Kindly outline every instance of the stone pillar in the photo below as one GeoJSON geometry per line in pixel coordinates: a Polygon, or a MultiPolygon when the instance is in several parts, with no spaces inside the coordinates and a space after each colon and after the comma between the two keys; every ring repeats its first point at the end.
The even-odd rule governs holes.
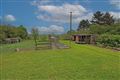
{"type": "Polygon", "coordinates": [[[73,35],[72,37],[72,41],[74,41],[75,40],[73,35]]]}
{"type": "Polygon", "coordinates": [[[95,36],[93,35],[91,35],[90,42],[91,44],[95,44],[95,36]]]}
{"type": "Polygon", "coordinates": [[[76,36],[76,43],[79,43],[79,36],[76,36]]]}

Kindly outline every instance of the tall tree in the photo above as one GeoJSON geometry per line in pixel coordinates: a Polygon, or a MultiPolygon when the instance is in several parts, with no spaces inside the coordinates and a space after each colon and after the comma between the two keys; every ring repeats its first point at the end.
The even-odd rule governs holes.
{"type": "Polygon", "coordinates": [[[87,28],[91,25],[90,24],[88,20],[83,20],[81,21],[80,22],[78,28],[78,30],[82,29],[87,28]]]}
{"type": "Polygon", "coordinates": [[[113,15],[112,17],[111,14],[108,12],[106,12],[103,17],[103,20],[104,24],[110,25],[114,23],[113,15]]]}
{"type": "Polygon", "coordinates": [[[114,18],[113,17],[109,12],[103,13],[99,11],[97,11],[97,12],[93,14],[93,18],[91,22],[97,24],[102,25],[106,24],[109,25],[114,24],[114,18]]]}
{"type": "Polygon", "coordinates": [[[104,14],[102,12],[98,11],[97,12],[93,14],[93,18],[91,22],[97,24],[103,24],[103,16],[104,14]]]}
{"type": "Polygon", "coordinates": [[[32,35],[34,39],[35,45],[36,49],[37,47],[37,41],[39,34],[39,32],[37,28],[32,28],[32,35]]]}

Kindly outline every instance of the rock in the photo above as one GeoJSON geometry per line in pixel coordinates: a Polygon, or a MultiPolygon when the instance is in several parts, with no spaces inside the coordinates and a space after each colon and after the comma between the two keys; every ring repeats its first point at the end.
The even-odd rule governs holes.
{"type": "Polygon", "coordinates": [[[16,48],[15,51],[18,52],[21,50],[18,48],[16,48]]]}

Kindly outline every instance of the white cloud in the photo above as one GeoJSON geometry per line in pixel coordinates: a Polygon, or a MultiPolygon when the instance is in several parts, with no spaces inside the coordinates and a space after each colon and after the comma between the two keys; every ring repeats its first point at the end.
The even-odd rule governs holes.
{"type": "Polygon", "coordinates": [[[68,12],[73,12],[75,16],[77,16],[84,13],[85,11],[86,13],[86,10],[83,6],[79,5],[65,4],[64,4],[61,6],[47,5],[38,6],[38,9],[41,11],[42,10],[47,12],[51,14],[56,14],[63,15],[67,15],[70,13],[68,12]]]}
{"type": "Polygon", "coordinates": [[[82,20],[84,19],[85,21],[85,19],[92,20],[93,13],[91,11],[90,13],[84,14],[84,15],[74,19],[73,21],[75,22],[79,22],[78,23],[82,20]]]}
{"type": "MultiPolygon", "coordinates": [[[[65,23],[69,23],[70,21],[69,14],[68,16],[64,16],[58,15],[59,16],[56,15],[52,16],[44,15],[41,15],[37,16],[37,18],[42,20],[56,22],[65,23]]],[[[75,23],[79,23],[82,19],[86,19],[91,20],[92,18],[93,13],[91,11],[90,13],[86,13],[82,15],[74,17],[73,15],[72,21],[75,23]]]]}
{"type": "Polygon", "coordinates": [[[35,6],[44,5],[51,2],[50,0],[35,0],[31,2],[31,5],[35,6]]]}
{"type": "Polygon", "coordinates": [[[64,28],[62,26],[52,25],[48,27],[38,27],[39,31],[41,34],[45,34],[54,33],[59,34],[64,32],[64,28]]]}
{"type": "Polygon", "coordinates": [[[38,19],[50,22],[54,22],[65,23],[69,22],[69,17],[65,16],[63,16],[57,15],[59,16],[55,15],[50,16],[48,15],[38,15],[37,17],[38,19]]]}
{"type": "Polygon", "coordinates": [[[119,9],[120,9],[120,0],[110,0],[110,4],[112,4],[113,5],[119,9]]]}
{"type": "Polygon", "coordinates": [[[89,11],[81,5],[75,4],[64,4],[60,6],[50,5],[40,5],[36,7],[38,7],[38,11],[42,12],[41,11],[48,13],[46,14],[39,14],[37,17],[38,19],[47,21],[60,22],[65,23],[69,22],[69,16],[71,11],[73,14],[73,22],[80,22],[77,20],[81,19],[80,20],[85,18],[86,19],[90,19],[90,16],[89,16],[91,12],[89,14],[89,11]]]}
{"type": "MultiPolygon", "coordinates": [[[[36,12],[37,14],[36,15],[37,19],[50,22],[64,23],[68,23],[70,21],[70,17],[68,16],[70,16],[70,12],[73,12],[72,16],[73,15],[72,19],[73,17],[73,21],[75,24],[79,22],[80,20],[85,18],[86,19],[91,19],[90,15],[92,12],[88,10],[84,7],[81,5],[77,3],[80,2],[79,0],[71,1],[73,3],[69,3],[65,1],[59,1],[53,0],[55,1],[49,0],[33,0],[35,1],[31,2],[31,4],[37,7],[37,12],[36,12]],[[60,2],[59,5],[56,3],[60,2]],[[53,4],[53,2],[55,3],[57,4],[53,4]]],[[[87,2],[90,0],[85,0],[85,2],[87,2]]]]}
{"type": "Polygon", "coordinates": [[[110,12],[111,15],[113,15],[113,17],[117,19],[120,18],[120,12],[110,12]]]}
{"type": "Polygon", "coordinates": [[[14,16],[10,14],[8,15],[7,15],[4,17],[5,21],[10,22],[12,22],[16,20],[14,16]]]}

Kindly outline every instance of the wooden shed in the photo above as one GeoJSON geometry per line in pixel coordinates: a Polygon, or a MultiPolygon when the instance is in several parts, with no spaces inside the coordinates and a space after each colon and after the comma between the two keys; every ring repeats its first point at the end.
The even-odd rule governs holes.
{"type": "Polygon", "coordinates": [[[95,44],[95,35],[89,34],[74,34],[76,35],[72,35],[72,40],[76,42],[76,43],[85,44],[95,44]]]}

